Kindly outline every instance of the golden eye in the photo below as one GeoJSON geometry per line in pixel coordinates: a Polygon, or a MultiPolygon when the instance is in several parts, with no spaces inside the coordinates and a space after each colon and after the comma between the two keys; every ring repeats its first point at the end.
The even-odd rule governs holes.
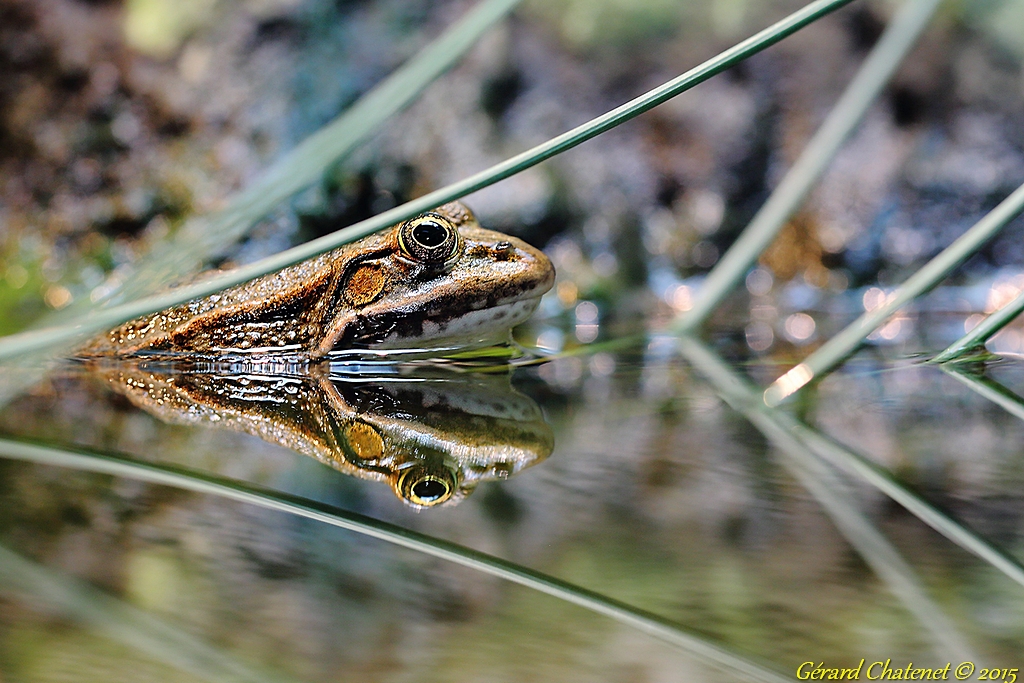
{"type": "Polygon", "coordinates": [[[461,237],[455,225],[443,216],[435,213],[427,213],[409,220],[401,226],[398,235],[400,247],[404,254],[414,259],[430,265],[446,265],[456,258],[461,248],[461,237]]]}
{"type": "Polygon", "coordinates": [[[455,491],[454,475],[450,471],[432,472],[426,472],[423,468],[413,467],[402,473],[397,486],[400,496],[414,505],[425,507],[435,506],[449,499],[455,491]]]}

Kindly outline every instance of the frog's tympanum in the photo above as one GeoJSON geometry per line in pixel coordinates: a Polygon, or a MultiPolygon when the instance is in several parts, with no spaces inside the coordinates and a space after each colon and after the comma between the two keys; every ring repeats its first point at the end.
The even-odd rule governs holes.
{"type": "Polygon", "coordinates": [[[504,479],[548,457],[553,447],[553,437],[535,402],[511,389],[507,376],[470,376],[463,374],[411,378],[391,375],[385,377],[347,376],[310,372],[298,374],[213,374],[206,372],[152,369],[140,364],[122,362],[94,369],[117,390],[139,406],[167,422],[191,424],[210,424],[245,432],[312,457],[340,471],[366,479],[386,481],[404,502],[422,509],[463,499],[479,482],[504,479]]]}
{"type": "Polygon", "coordinates": [[[530,317],[542,294],[552,287],[554,272],[550,261],[538,250],[513,237],[481,228],[471,212],[457,201],[307,261],[213,295],[129,322],[88,344],[79,354],[86,357],[147,355],[153,353],[213,355],[227,354],[287,356],[313,362],[338,349],[401,349],[475,345],[508,339],[508,329],[530,317]]]}

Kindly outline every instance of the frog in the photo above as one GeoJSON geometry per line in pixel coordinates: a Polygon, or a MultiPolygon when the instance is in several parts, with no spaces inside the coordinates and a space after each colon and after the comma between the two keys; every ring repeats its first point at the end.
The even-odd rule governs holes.
{"type": "Polygon", "coordinates": [[[387,484],[402,502],[416,510],[459,504],[482,483],[502,481],[546,459],[553,450],[553,434],[535,401],[513,389],[508,374],[468,374],[441,367],[417,367],[413,373],[340,373],[323,364],[295,367],[286,372],[268,372],[265,366],[234,373],[204,364],[130,359],[107,359],[91,368],[89,374],[147,412],[167,423],[212,427],[246,433],[314,459],[347,475],[387,484]]]}
{"type": "Polygon", "coordinates": [[[381,351],[400,349],[463,348],[507,341],[510,329],[529,318],[554,281],[554,267],[542,251],[517,238],[482,227],[471,210],[460,202],[452,202],[339,248],[215,294],[132,320],[89,342],[77,352],[79,357],[134,357],[158,354],[273,356],[300,362],[318,362],[339,351],[358,349],[381,351]]]}

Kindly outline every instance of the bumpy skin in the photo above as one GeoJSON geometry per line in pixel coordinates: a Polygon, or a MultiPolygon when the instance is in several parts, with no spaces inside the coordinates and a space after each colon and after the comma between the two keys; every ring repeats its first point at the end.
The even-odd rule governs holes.
{"type": "Polygon", "coordinates": [[[463,241],[458,256],[441,268],[420,262],[401,250],[398,225],[307,261],[213,295],[129,322],[98,338],[79,351],[80,357],[127,356],[157,352],[209,355],[234,354],[286,354],[306,360],[317,361],[334,349],[430,347],[443,343],[464,343],[494,336],[525,320],[554,281],[554,269],[544,254],[514,237],[481,228],[468,208],[454,201],[434,211],[457,227],[463,241]]]}

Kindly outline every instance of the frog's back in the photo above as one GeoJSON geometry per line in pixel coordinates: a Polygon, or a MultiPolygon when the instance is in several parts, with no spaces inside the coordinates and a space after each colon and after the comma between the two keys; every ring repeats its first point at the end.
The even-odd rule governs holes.
{"type": "MultiPolygon", "coordinates": [[[[318,337],[327,318],[338,286],[339,272],[346,255],[357,252],[350,245],[225,290],[221,292],[130,321],[94,339],[77,353],[84,357],[109,356],[128,356],[142,353],[177,352],[185,351],[203,354],[233,352],[249,352],[263,348],[284,351],[304,349],[318,337]]],[[[365,248],[381,239],[377,236],[372,236],[356,244],[365,248]]]]}

